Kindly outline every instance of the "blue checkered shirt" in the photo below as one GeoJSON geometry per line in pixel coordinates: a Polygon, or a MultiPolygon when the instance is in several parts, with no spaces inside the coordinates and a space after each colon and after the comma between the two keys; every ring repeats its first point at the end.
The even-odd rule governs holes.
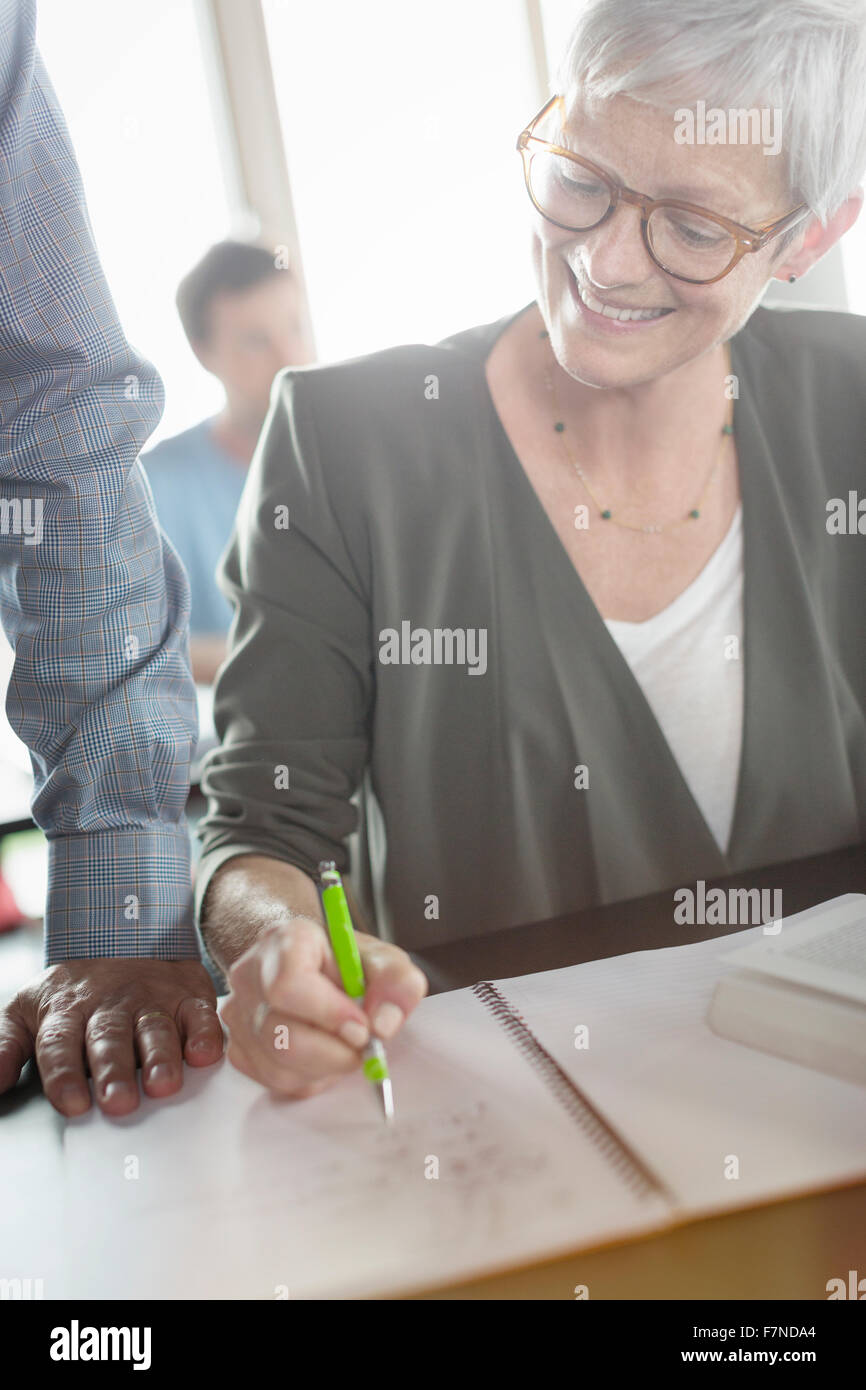
{"type": "Polygon", "coordinates": [[[197,727],[195,692],[188,665],[189,584],[177,557],[158,527],[150,491],[137,455],[162,415],[164,396],[160,375],[126,341],[101,270],[78,169],[61,110],[35,44],[35,0],[0,0],[0,619],[16,654],[7,701],[8,720],[31,751],[35,780],[33,815],[49,841],[49,882],[46,909],[46,963],[92,956],[187,958],[200,955],[191,914],[190,847],[184,812],[197,727]]]}

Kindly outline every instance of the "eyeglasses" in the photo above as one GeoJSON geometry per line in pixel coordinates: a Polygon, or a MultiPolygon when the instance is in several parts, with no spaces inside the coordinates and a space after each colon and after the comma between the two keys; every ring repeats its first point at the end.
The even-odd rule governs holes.
{"type": "Polygon", "coordinates": [[[730,273],[746,254],[756,252],[809,215],[810,209],[803,203],[783,217],[751,229],[694,204],[676,199],[654,199],[620,184],[598,166],[567,149],[535,136],[534,131],[550,113],[557,111],[562,129],[565,112],[564,99],[557,94],[547,102],[517,139],[517,148],[522,158],[527,191],[535,207],[545,219],[568,231],[588,231],[604,224],[621,202],[640,208],[642,237],[649,255],[660,268],[675,278],[694,284],[712,284],[730,273]]]}

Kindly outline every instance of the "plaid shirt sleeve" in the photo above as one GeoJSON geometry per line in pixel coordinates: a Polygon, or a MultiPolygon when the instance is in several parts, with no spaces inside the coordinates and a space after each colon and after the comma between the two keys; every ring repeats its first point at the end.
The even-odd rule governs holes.
{"type": "Polygon", "coordinates": [[[189,591],[185,573],[159,527],[138,452],[161,416],[164,398],[160,375],[127,344],[100,267],[79,174],[63,116],[35,43],[35,0],[0,0],[0,616],[16,655],[6,704],[10,722],[31,751],[35,780],[33,815],[49,840],[49,883],[46,910],[46,963],[92,956],[188,958],[200,955],[192,920],[189,834],[183,817],[198,721],[188,663],[189,591]]]}

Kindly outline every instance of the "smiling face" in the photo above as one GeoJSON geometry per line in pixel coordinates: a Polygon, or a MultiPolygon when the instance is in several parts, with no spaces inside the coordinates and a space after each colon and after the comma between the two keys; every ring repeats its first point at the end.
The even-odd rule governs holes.
{"type": "MultiPolygon", "coordinates": [[[[595,387],[627,387],[662,376],[730,338],[746,322],[784,258],[778,241],[744,257],[730,274],[713,284],[697,285],[675,279],[656,265],[643,245],[639,209],[621,203],[605,224],[584,232],[565,231],[534,213],[532,237],[537,297],[557,359],[568,374],[595,387]],[[618,320],[610,315],[623,309],[653,316],[618,320]]],[[[542,137],[558,141],[598,165],[621,184],[656,198],[680,198],[752,228],[786,215],[796,205],[787,186],[783,156],[765,155],[760,144],[688,145],[675,143],[672,113],[621,94],[599,103],[585,103],[569,120],[565,141],[554,132],[538,131],[542,137]]]]}

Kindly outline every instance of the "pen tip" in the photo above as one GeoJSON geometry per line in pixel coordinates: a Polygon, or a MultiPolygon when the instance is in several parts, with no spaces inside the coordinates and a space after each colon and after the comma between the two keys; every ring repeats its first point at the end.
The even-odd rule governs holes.
{"type": "Polygon", "coordinates": [[[381,1083],[380,1090],[381,1098],[385,1122],[390,1124],[394,1119],[394,1110],[392,1086],[390,1079],[386,1079],[381,1083]]]}

